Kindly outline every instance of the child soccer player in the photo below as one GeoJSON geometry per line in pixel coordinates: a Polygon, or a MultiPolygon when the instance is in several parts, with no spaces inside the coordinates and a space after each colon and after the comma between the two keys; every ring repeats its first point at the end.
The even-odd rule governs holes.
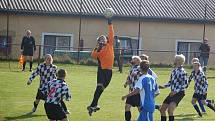
{"type": "MultiPolygon", "coordinates": [[[[198,100],[199,105],[202,112],[204,115],[206,112],[206,111],[203,104],[201,100],[198,100]]],[[[195,62],[199,62],[199,59],[197,58],[193,58],[192,60],[192,64],[195,62]]],[[[207,99],[206,102],[208,102],[212,104],[213,106],[214,104],[214,100],[211,100],[207,99]]],[[[199,70],[202,72],[204,72],[201,66],[199,66],[199,70]]],[[[190,76],[190,80],[192,78],[191,75],[192,77],[192,73],[190,76]]]]}
{"type": "Polygon", "coordinates": [[[145,60],[140,63],[140,69],[142,74],[143,74],[139,79],[135,86],[135,89],[133,91],[126,95],[122,97],[122,101],[123,100],[139,93],[140,93],[141,105],[141,111],[139,117],[137,121],[153,121],[153,113],[155,108],[155,104],[154,97],[157,95],[154,93],[158,92],[159,89],[156,87],[158,87],[155,80],[152,76],[147,73],[149,68],[149,62],[145,60]]]}
{"type": "Polygon", "coordinates": [[[201,113],[197,104],[196,105],[196,101],[201,100],[201,103],[208,106],[211,109],[215,112],[215,107],[210,103],[206,101],[207,95],[208,82],[204,73],[200,68],[200,63],[198,62],[194,62],[193,65],[193,71],[192,71],[190,76],[189,79],[189,84],[193,78],[194,82],[195,80],[194,91],[193,97],[191,102],[193,106],[197,112],[200,117],[202,117],[202,113],[201,113]]]}
{"type": "Polygon", "coordinates": [[[66,73],[67,72],[63,69],[59,69],[57,73],[57,79],[55,79],[51,81],[48,82],[46,86],[42,89],[44,94],[47,94],[47,98],[45,102],[44,106],[47,116],[50,121],[59,120],[64,121],[68,121],[66,114],[63,110],[61,103],[64,99],[67,101],[69,101],[71,98],[71,96],[69,88],[65,81],[66,73]]]}
{"type": "MultiPolygon", "coordinates": [[[[148,74],[155,78],[155,80],[158,78],[155,72],[150,68],[148,70],[148,74]]],[[[140,57],[142,61],[145,60],[149,61],[149,56],[148,56],[144,54],[143,54],[141,55],[140,56],[140,57]]]]}
{"type": "Polygon", "coordinates": [[[175,67],[172,71],[169,82],[163,86],[159,86],[159,88],[163,89],[169,87],[170,87],[171,91],[164,101],[163,102],[163,103],[160,110],[161,114],[161,121],[166,121],[166,110],[168,110],[169,117],[169,121],[174,121],[174,111],[177,107],[179,103],[183,98],[185,95],[185,91],[186,87],[188,84],[187,75],[183,67],[183,65],[185,61],[185,56],[181,54],[182,55],[176,55],[175,58],[174,63],[175,67]]]}
{"type": "MultiPolygon", "coordinates": [[[[34,102],[34,106],[33,107],[32,112],[35,112],[40,101],[41,100],[46,100],[46,95],[41,92],[43,87],[47,84],[47,82],[56,78],[56,76],[57,66],[53,65],[53,59],[51,55],[49,54],[48,53],[45,57],[45,61],[38,66],[36,70],[32,73],[27,83],[27,85],[30,85],[35,77],[39,75],[40,77],[40,84],[37,92],[36,99],[34,102]]],[[[63,101],[62,104],[66,113],[69,114],[69,110],[67,110],[66,106],[63,101]]]]}
{"type": "MultiPolygon", "coordinates": [[[[156,81],[158,77],[157,76],[155,72],[150,68],[148,70],[148,74],[152,76],[155,80],[156,81]]],[[[144,60],[148,60],[149,62],[149,56],[145,54],[141,54],[143,55],[140,55],[141,60],[143,61],[144,60]]],[[[155,107],[155,109],[160,110],[161,105],[156,104],[155,107]]],[[[159,93],[160,93],[160,92],[159,91],[159,93]]]]}
{"type": "MultiPolygon", "coordinates": [[[[129,86],[129,92],[132,92],[134,89],[134,87],[139,78],[140,75],[141,77],[141,74],[139,70],[139,65],[141,61],[141,58],[138,56],[132,56],[131,64],[132,64],[129,75],[124,85],[125,89],[126,88],[128,84],[129,86]]],[[[131,96],[126,99],[125,110],[125,119],[126,121],[130,121],[131,119],[131,110],[130,112],[131,107],[137,107],[139,111],[140,109],[140,95],[138,94],[131,96]]]]}

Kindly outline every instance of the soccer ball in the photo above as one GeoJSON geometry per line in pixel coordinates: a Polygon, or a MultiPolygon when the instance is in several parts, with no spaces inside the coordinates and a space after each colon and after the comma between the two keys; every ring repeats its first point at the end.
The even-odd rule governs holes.
{"type": "Polygon", "coordinates": [[[115,12],[112,8],[106,8],[103,14],[106,18],[110,18],[114,16],[115,12]]]}

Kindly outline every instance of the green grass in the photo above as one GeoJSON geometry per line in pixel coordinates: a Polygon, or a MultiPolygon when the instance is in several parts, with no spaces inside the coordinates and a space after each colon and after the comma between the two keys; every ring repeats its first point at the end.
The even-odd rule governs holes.
{"type": "MultiPolygon", "coordinates": [[[[128,68],[124,68],[124,73],[122,74],[118,73],[116,67],[113,71],[113,75],[112,80],[110,84],[101,97],[99,103],[101,110],[93,114],[93,116],[89,118],[86,108],[90,103],[92,99],[96,84],[96,75],[97,67],[93,66],[69,65],[65,65],[58,64],[57,66],[60,68],[64,68],[68,71],[68,75],[66,80],[72,92],[72,99],[70,102],[66,102],[67,107],[71,111],[71,115],[68,116],[71,121],[124,121],[124,103],[121,99],[121,96],[128,93],[128,89],[123,89],[123,84],[126,77],[128,68]]],[[[39,104],[37,112],[32,115],[28,113],[31,111],[33,101],[35,97],[39,83],[39,78],[37,77],[30,86],[27,86],[26,83],[29,77],[30,72],[22,72],[17,69],[17,63],[11,63],[11,71],[8,67],[8,63],[2,61],[0,64],[0,121],[4,120],[23,121],[47,121],[43,106],[43,101],[39,104]]],[[[193,83],[186,92],[186,95],[175,112],[176,117],[176,121],[215,121],[214,112],[206,108],[208,114],[201,118],[195,118],[196,113],[193,108],[190,102],[193,92],[193,83]]],[[[157,74],[159,76],[158,83],[161,84],[168,81],[171,68],[152,68],[157,74]]],[[[209,87],[208,98],[214,98],[215,92],[213,89],[215,86],[215,71],[211,69],[208,73],[209,81],[209,87]]],[[[161,94],[156,98],[156,103],[162,103],[162,102],[168,93],[170,89],[164,89],[166,90],[161,90],[161,94]]],[[[135,120],[138,116],[138,112],[136,108],[132,108],[132,120],[135,120]]],[[[154,112],[155,121],[159,121],[160,115],[158,111],[154,112]]],[[[191,69],[185,69],[190,73],[191,69]]]]}

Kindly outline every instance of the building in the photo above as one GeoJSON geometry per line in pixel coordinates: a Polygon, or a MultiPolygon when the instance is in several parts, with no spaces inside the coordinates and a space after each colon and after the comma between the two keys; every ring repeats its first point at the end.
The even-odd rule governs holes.
{"type": "MultiPolygon", "coordinates": [[[[206,5],[205,0],[140,0],[81,0],[55,0],[10,0],[8,5],[7,0],[0,0],[0,30],[1,54],[5,54],[4,46],[7,29],[7,14],[9,18],[9,43],[11,43],[9,54],[16,59],[20,53],[20,46],[15,44],[20,44],[23,36],[25,34],[25,30],[30,29],[36,40],[36,44],[51,45],[51,46],[42,47],[40,53],[38,48],[35,56],[42,55],[46,53],[52,53],[56,50],[77,50],[73,47],[78,47],[80,18],[80,13],[82,13],[81,28],[81,46],[88,48],[93,48],[96,43],[96,38],[101,34],[107,34],[107,30],[106,21],[102,14],[105,8],[111,7],[115,10],[116,14],[113,21],[116,35],[120,37],[122,47],[126,49],[127,48],[137,49],[138,43],[139,21],[140,19],[140,34],[139,49],[145,50],[143,52],[149,55],[152,63],[162,63],[167,64],[172,63],[172,59],[177,52],[186,51],[195,53],[184,53],[187,58],[186,64],[190,62],[191,58],[198,55],[197,53],[199,45],[202,41],[203,35],[203,25],[206,24],[206,35],[209,39],[209,43],[211,47],[211,52],[215,52],[215,8],[215,1],[209,0],[206,5]],[[72,48],[62,48],[63,45],[72,48]],[[206,18],[205,15],[205,9],[206,11],[206,18]]],[[[211,53],[209,63],[211,66],[215,64],[215,53],[211,53]]]]}

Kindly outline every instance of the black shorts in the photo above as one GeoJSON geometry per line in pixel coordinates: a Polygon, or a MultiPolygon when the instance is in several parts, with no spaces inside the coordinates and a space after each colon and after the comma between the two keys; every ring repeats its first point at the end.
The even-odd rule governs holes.
{"type": "Polygon", "coordinates": [[[25,56],[33,56],[34,51],[32,50],[34,49],[27,49],[25,50],[21,53],[25,56]]]}
{"type": "Polygon", "coordinates": [[[97,85],[99,83],[100,84],[104,84],[102,85],[106,88],[109,84],[111,80],[112,76],[112,70],[108,69],[102,69],[98,68],[97,75],[97,85]]]}
{"type": "Polygon", "coordinates": [[[193,98],[194,98],[198,100],[206,100],[207,98],[207,94],[203,95],[205,94],[200,94],[195,93],[193,94],[193,98]]]}
{"type": "Polygon", "coordinates": [[[63,108],[59,105],[47,103],[45,103],[44,106],[48,119],[55,120],[61,120],[65,118],[67,118],[67,117],[64,111],[63,112],[63,108]]]}
{"type": "Polygon", "coordinates": [[[136,94],[136,95],[131,96],[126,99],[126,104],[128,104],[134,107],[140,107],[140,94],[136,94]]]}
{"type": "Polygon", "coordinates": [[[42,91],[38,89],[36,97],[36,99],[42,100],[46,100],[46,98],[47,96],[41,92],[42,91]]]}
{"type": "Polygon", "coordinates": [[[166,98],[163,102],[163,103],[168,104],[172,103],[173,102],[174,102],[178,105],[185,95],[185,93],[186,92],[182,91],[177,93],[173,96],[170,96],[170,95],[166,97],[166,98]]]}

